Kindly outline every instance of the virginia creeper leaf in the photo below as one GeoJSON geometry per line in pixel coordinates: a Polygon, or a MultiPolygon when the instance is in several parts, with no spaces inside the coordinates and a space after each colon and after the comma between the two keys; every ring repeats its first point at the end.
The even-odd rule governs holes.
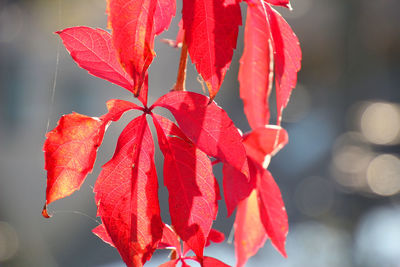
{"type": "Polygon", "coordinates": [[[160,215],[157,178],[154,161],[154,145],[149,127],[144,114],[130,122],[120,135],[114,155],[111,160],[104,165],[94,188],[96,203],[98,207],[98,213],[113,243],[116,247],[125,263],[129,266],[142,266],[151,256],[162,237],[163,226],[160,215]]]}
{"type": "Polygon", "coordinates": [[[288,231],[288,220],[285,207],[282,198],[281,193],[270,172],[258,166],[259,175],[257,181],[257,189],[260,211],[261,221],[272,243],[283,256],[287,258],[285,247],[286,238],[288,231]]]}
{"type": "Polygon", "coordinates": [[[266,8],[271,31],[274,42],[275,60],[275,74],[276,82],[275,82],[277,98],[278,118],[278,124],[280,124],[282,112],[282,110],[286,107],[290,97],[292,89],[296,86],[297,80],[297,73],[301,67],[301,58],[302,56],[298,38],[296,36],[289,25],[279,13],[278,13],[268,5],[265,5],[266,8]]]}
{"type": "Polygon", "coordinates": [[[101,29],[95,29],[83,26],[68,28],[57,32],[61,38],[65,46],[77,64],[91,74],[116,84],[128,90],[132,91],[133,87],[133,80],[123,69],[118,60],[118,56],[113,44],[110,33],[101,29]]]}
{"type": "Polygon", "coordinates": [[[244,266],[248,259],[252,256],[256,254],[259,249],[263,246],[267,238],[267,235],[263,225],[260,220],[260,215],[258,202],[257,198],[257,194],[256,190],[253,190],[249,197],[239,203],[235,221],[234,225],[235,233],[235,242],[234,240],[236,258],[237,262],[235,266],[240,267],[244,266]]]}
{"type": "Polygon", "coordinates": [[[213,221],[216,217],[217,211],[217,205],[216,180],[213,175],[211,162],[205,153],[195,147],[195,145],[182,133],[176,125],[167,119],[153,113],[153,117],[157,132],[160,148],[164,156],[164,182],[168,189],[169,193],[169,207],[172,224],[175,230],[181,238],[195,253],[198,257],[202,258],[206,240],[210,232],[213,221]]]}
{"type": "Polygon", "coordinates": [[[107,106],[109,112],[100,118],[96,118],[74,113],[62,116],[58,123],[57,127],[48,133],[43,149],[45,153],[45,168],[47,171],[47,180],[46,201],[43,213],[44,217],[49,217],[46,209],[48,204],[56,200],[70,195],[80,188],[86,177],[92,170],[96,157],[98,147],[101,145],[106,127],[110,120],[117,121],[124,112],[130,109],[140,109],[136,104],[121,100],[109,100],[107,106]]]}
{"type": "Polygon", "coordinates": [[[245,114],[252,129],[268,124],[270,117],[270,112],[268,103],[268,99],[272,89],[274,61],[272,40],[270,31],[265,14],[260,6],[259,0],[255,0],[258,4],[248,4],[244,38],[244,49],[243,54],[240,60],[240,66],[238,78],[240,83],[240,96],[243,101],[245,114]]]}
{"type": "Polygon", "coordinates": [[[155,35],[154,18],[157,4],[157,0],[108,0],[109,17],[109,21],[112,31],[112,37],[114,45],[118,53],[120,62],[125,70],[133,79],[134,84],[132,90],[136,97],[138,96],[145,80],[145,76],[148,68],[152,61],[155,55],[154,48],[154,39],[155,35]]]}
{"type": "Polygon", "coordinates": [[[273,156],[282,148],[288,143],[288,135],[285,129],[279,126],[271,125],[266,125],[268,126],[258,128],[245,135],[243,142],[248,156],[259,164],[265,167],[264,163],[269,163],[267,157],[273,156]]]}
{"type": "Polygon", "coordinates": [[[71,195],[74,191],[78,190],[89,172],[91,172],[96,158],[97,150],[102,141],[104,133],[104,123],[98,119],[76,113],[66,115],[62,116],[58,123],[57,127],[46,135],[47,138],[44,144],[45,160],[45,168],[47,171],[46,205],[58,199],[71,195]]]}
{"type": "Polygon", "coordinates": [[[247,177],[249,177],[248,167],[245,149],[242,143],[242,138],[239,132],[225,111],[213,102],[209,104],[209,98],[203,95],[192,92],[184,91],[173,91],[159,98],[153,106],[158,106],[166,108],[173,114],[184,134],[190,138],[195,143],[198,148],[202,150],[210,156],[220,159],[224,162],[228,163],[241,172],[247,177]]]}
{"type": "Polygon", "coordinates": [[[183,27],[185,31],[185,39],[187,43],[190,56],[198,71],[205,81],[209,91],[210,98],[214,99],[223,81],[224,77],[232,59],[233,51],[236,47],[238,28],[241,23],[241,14],[239,4],[237,0],[183,0],[183,7],[182,11],[183,27]]]}

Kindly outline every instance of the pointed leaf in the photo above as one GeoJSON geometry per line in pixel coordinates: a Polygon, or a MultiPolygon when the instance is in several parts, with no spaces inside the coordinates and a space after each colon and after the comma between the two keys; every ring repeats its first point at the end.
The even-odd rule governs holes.
{"type": "Polygon", "coordinates": [[[286,238],[288,231],[288,220],[286,211],[279,188],[275,182],[271,174],[266,170],[258,167],[259,175],[257,181],[257,191],[258,195],[261,220],[267,233],[270,238],[272,243],[283,256],[287,258],[285,247],[286,238]]]}
{"type": "Polygon", "coordinates": [[[162,237],[163,225],[161,219],[158,198],[158,186],[154,160],[154,146],[150,130],[147,124],[145,115],[132,120],[121,134],[118,140],[116,151],[112,159],[104,165],[94,188],[96,203],[98,207],[98,214],[101,218],[112,241],[128,266],[142,266],[151,256],[162,237]]]}
{"type": "Polygon", "coordinates": [[[280,123],[282,111],[287,105],[291,94],[292,89],[296,86],[297,80],[297,73],[301,67],[301,58],[302,56],[299,41],[289,25],[279,13],[278,13],[268,5],[264,5],[267,11],[271,31],[274,42],[275,60],[276,93],[277,95],[278,120],[278,124],[280,123]]]}
{"type": "Polygon", "coordinates": [[[102,141],[104,133],[104,123],[100,119],[87,116],[76,113],[66,115],[62,116],[58,123],[58,126],[46,135],[47,138],[44,144],[45,160],[45,168],[47,171],[46,205],[56,200],[70,195],[75,191],[79,189],[87,175],[92,169],[96,158],[97,150],[102,141]]]}
{"type": "Polygon", "coordinates": [[[205,81],[207,85],[211,100],[215,97],[223,81],[224,77],[232,59],[233,51],[236,47],[238,28],[241,23],[241,14],[238,0],[183,0],[183,7],[182,11],[183,27],[185,31],[185,39],[187,43],[190,56],[198,71],[205,81]]]}
{"type": "Polygon", "coordinates": [[[196,148],[194,144],[181,132],[177,126],[167,119],[153,113],[153,117],[157,132],[160,148],[164,155],[164,182],[168,189],[169,193],[169,206],[172,224],[174,228],[183,241],[195,252],[198,257],[202,258],[206,240],[210,232],[213,221],[216,217],[217,211],[217,198],[216,187],[218,186],[212,172],[212,166],[210,160],[205,153],[196,148]]]}
{"type": "Polygon", "coordinates": [[[231,165],[243,173],[247,178],[249,174],[246,153],[242,142],[242,138],[239,132],[225,111],[213,102],[209,104],[209,98],[200,94],[184,91],[173,91],[161,97],[153,106],[158,106],[166,108],[173,114],[184,134],[190,138],[195,143],[198,148],[202,150],[210,156],[217,158],[231,165]]]}
{"type": "Polygon", "coordinates": [[[256,190],[254,189],[248,198],[239,203],[235,221],[234,225],[235,233],[235,253],[237,261],[236,266],[240,267],[244,266],[248,259],[252,256],[256,254],[259,249],[263,246],[267,238],[267,234],[266,233],[263,225],[260,220],[260,216],[256,190]]]}
{"type": "Polygon", "coordinates": [[[240,60],[240,66],[238,78],[240,83],[240,95],[244,104],[244,110],[251,128],[261,127],[269,123],[270,113],[268,99],[272,89],[274,61],[272,40],[268,22],[262,7],[257,0],[257,4],[248,4],[244,38],[244,49],[243,54],[240,60]]]}
{"type": "Polygon", "coordinates": [[[64,115],[59,121],[57,127],[48,133],[43,149],[45,153],[45,168],[47,171],[47,179],[46,202],[42,214],[46,217],[50,217],[47,213],[47,205],[56,200],[70,195],[80,188],[86,177],[92,170],[96,157],[98,147],[101,145],[106,127],[111,120],[117,121],[123,113],[130,109],[141,109],[136,105],[124,100],[111,100],[107,102],[108,113],[99,118],[91,117],[75,113],[64,115]]]}
{"type": "Polygon", "coordinates": [[[91,74],[116,84],[128,90],[132,91],[133,87],[133,80],[123,69],[119,63],[117,53],[113,46],[110,33],[107,32],[101,29],[95,29],[83,26],[68,28],[57,32],[61,38],[65,46],[77,64],[82,68],[86,70],[91,74]]]}
{"type": "Polygon", "coordinates": [[[269,158],[274,155],[288,143],[288,134],[285,129],[279,126],[271,125],[266,126],[258,128],[245,135],[243,142],[248,156],[260,165],[264,165],[265,161],[269,163],[269,158]]]}
{"type": "Polygon", "coordinates": [[[109,22],[111,26],[113,42],[116,49],[119,55],[119,59],[126,72],[133,78],[134,86],[132,90],[136,97],[138,96],[145,80],[146,72],[155,55],[154,48],[155,27],[154,26],[154,16],[158,0],[109,0],[108,4],[109,16],[109,22]]]}

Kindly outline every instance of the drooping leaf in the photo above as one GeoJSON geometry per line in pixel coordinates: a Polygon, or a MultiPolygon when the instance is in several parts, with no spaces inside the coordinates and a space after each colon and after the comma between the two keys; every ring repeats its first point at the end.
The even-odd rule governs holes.
{"type": "Polygon", "coordinates": [[[239,132],[225,111],[213,102],[209,104],[209,98],[203,95],[192,92],[182,91],[175,91],[167,94],[158,99],[153,106],[158,106],[166,108],[173,114],[184,134],[194,142],[198,148],[202,150],[210,156],[217,158],[224,162],[228,163],[248,177],[249,173],[245,149],[242,143],[242,138],[239,132]]]}
{"type": "Polygon", "coordinates": [[[162,237],[163,225],[160,215],[157,178],[154,161],[154,145],[149,127],[144,114],[130,122],[119,137],[115,153],[112,159],[104,165],[94,188],[96,203],[98,207],[98,213],[113,243],[116,247],[125,263],[129,266],[142,266],[151,256],[162,237]]]}
{"type": "Polygon", "coordinates": [[[136,105],[124,100],[111,100],[107,102],[108,113],[99,118],[91,117],[75,113],[62,116],[58,123],[57,127],[48,133],[43,149],[45,153],[45,168],[47,171],[47,178],[46,201],[43,211],[44,217],[50,217],[47,213],[47,205],[56,200],[70,195],[80,188],[86,177],[92,170],[96,157],[98,147],[101,145],[107,124],[112,120],[117,121],[123,113],[131,109],[141,109],[136,105]]]}
{"type": "Polygon", "coordinates": [[[183,7],[182,11],[183,27],[185,31],[185,38],[190,56],[198,71],[205,81],[209,91],[210,98],[213,99],[216,95],[223,81],[232,59],[233,51],[236,47],[238,28],[241,23],[241,14],[239,4],[237,0],[183,0],[183,7]]]}
{"type": "Polygon", "coordinates": [[[240,66],[238,78],[240,83],[240,96],[243,100],[245,113],[251,128],[262,127],[269,123],[270,113],[268,99],[272,89],[274,65],[273,45],[270,30],[267,19],[263,10],[258,0],[256,4],[248,4],[244,38],[244,49],[243,54],[240,60],[240,66]]]}
{"type": "Polygon", "coordinates": [[[259,175],[257,181],[257,189],[261,220],[263,225],[272,243],[283,256],[287,258],[285,247],[286,238],[288,231],[288,220],[286,211],[279,188],[275,182],[270,172],[258,166],[258,171],[259,175]]]}
{"type": "Polygon", "coordinates": [[[195,252],[198,257],[203,258],[203,252],[213,221],[216,217],[217,211],[217,205],[216,180],[213,175],[211,162],[205,153],[196,148],[194,144],[182,133],[176,125],[167,119],[153,113],[153,117],[157,132],[160,147],[164,157],[164,182],[168,189],[169,193],[169,207],[172,224],[175,230],[184,242],[195,252]]]}
{"type": "Polygon", "coordinates": [[[234,245],[235,243],[236,266],[240,267],[244,266],[248,259],[252,256],[256,254],[259,249],[263,246],[267,238],[267,235],[263,225],[260,220],[260,215],[258,202],[257,197],[257,193],[254,189],[248,198],[239,203],[235,221],[234,225],[235,233],[235,238],[234,245]]]}
{"type": "Polygon", "coordinates": [[[290,97],[292,89],[296,86],[297,80],[297,73],[301,67],[301,58],[302,56],[299,41],[289,25],[282,16],[268,5],[265,5],[266,8],[271,31],[274,42],[275,60],[275,74],[276,82],[275,82],[277,98],[278,118],[278,124],[280,124],[282,112],[282,110],[286,107],[290,97]]]}
{"type": "Polygon", "coordinates": [[[245,135],[243,143],[246,149],[247,155],[259,164],[265,167],[264,162],[268,161],[268,157],[274,156],[276,153],[288,143],[288,135],[285,129],[279,126],[271,125],[266,125],[268,126],[258,128],[245,135]]]}
{"type": "Polygon", "coordinates": [[[75,191],[79,189],[87,175],[92,169],[96,158],[97,150],[102,141],[104,133],[104,123],[98,119],[76,113],[66,115],[62,116],[58,123],[58,126],[46,135],[47,138],[44,144],[45,160],[45,168],[47,171],[46,205],[56,200],[70,195],[75,191]]]}
{"type": "Polygon", "coordinates": [[[56,32],[61,38],[65,46],[77,64],[91,74],[116,84],[131,91],[133,90],[133,82],[131,77],[124,71],[119,62],[117,53],[112,42],[110,33],[101,29],[95,29],[81,26],[69,28],[56,32]]]}
{"type": "Polygon", "coordinates": [[[138,96],[145,80],[147,70],[155,56],[154,47],[154,39],[156,32],[154,24],[155,13],[158,2],[157,0],[108,0],[109,21],[112,31],[112,37],[114,45],[118,53],[120,62],[125,70],[133,79],[134,84],[132,90],[136,97],[138,96]]]}

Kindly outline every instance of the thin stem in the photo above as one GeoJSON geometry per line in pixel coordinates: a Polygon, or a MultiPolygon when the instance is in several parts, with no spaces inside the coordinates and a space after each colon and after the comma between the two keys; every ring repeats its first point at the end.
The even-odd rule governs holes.
{"type": "Polygon", "coordinates": [[[183,39],[181,51],[180,62],[177,76],[177,80],[175,85],[172,91],[185,91],[186,68],[187,64],[187,60],[188,52],[187,45],[184,39],[183,37],[183,39]]]}

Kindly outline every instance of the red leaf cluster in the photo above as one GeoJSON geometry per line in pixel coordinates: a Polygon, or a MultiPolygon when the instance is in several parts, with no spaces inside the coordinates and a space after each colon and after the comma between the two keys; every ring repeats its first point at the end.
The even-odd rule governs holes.
{"type": "Polygon", "coordinates": [[[229,216],[238,207],[234,226],[237,266],[242,266],[269,238],[274,246],[286,257],[285,242],[288,229],[287,217],[279,188],[267,168],[270,160],[288,141],[287,132],[280,126],[282,111],[287,105],[291,91],[295,87],[301,56],[298,40],[287,23],[270,5],[277,5],[290,8],[289,0],[247,0],[247,14],[245,30],[245,45],[239,71],[240,93],[244,103],[244,110],[252,130],[243,136],[223,109],[213,101],[220,88],[232,59],[238,35],[238,27],[242,24],[240,0],[183,0],[182,19],[177,40],[171,43],[177,47],[184,45],[208,88],[210,97],[184,90],[184,85],[176,86],[184,91],[172,91],[159,98],[151,107],[147,106],[148,82],[148,69],[154,58],[154,38],[168,28],[176,9],[175,0],[107,0],[107,9],[110,32],[86,27],[73,27],[57,32],[76,63],[91,74],[116,84],[132,92],[140,101],[142,105],[114,99],[107,102],[108,112],[99,118],[74,113],[62,116],[56,128],[46,135],[44,146],[47,181],[46,202],[42,214],[48,218],[47,205],[78,190],[93,168],[99,146],[110,123],[118,120],[128,110],[135,109],[144,112],[126,126],[119,137],[113,157],[103,166],[94,188],[95,199],[102,224],[93,229],[94,233],[107,243],[116,247],[127,266],[141,266],[149,260],[156,249],[172,249],[171,260],[160,266],[189,266],[190,261],[197,261],[203,266],[229,266],[214,258],[204,256],[204,248],[212,242],[222,242],[225,236],[211,227],[218,213],[218,202],[221,198],[219,186],[213,174],[212,165],[222,161],[224,196],[229,216]],[[168,226],[161,220],[158,193],[158,182],[154,159],[155,146],[146,115],[151,117],[155,127],[159,146],[164,156],[164,184],[169,192],[169,209],[172,225],[168,226]],[[277,125],[270,125],[269,97],[275,82],[278,116],[277,125]],[[174,117],[177,124],[153,112],[157,108],[166,108],[174,117]],[[196,256],[187,256],[190,249],[196,256]]]}

